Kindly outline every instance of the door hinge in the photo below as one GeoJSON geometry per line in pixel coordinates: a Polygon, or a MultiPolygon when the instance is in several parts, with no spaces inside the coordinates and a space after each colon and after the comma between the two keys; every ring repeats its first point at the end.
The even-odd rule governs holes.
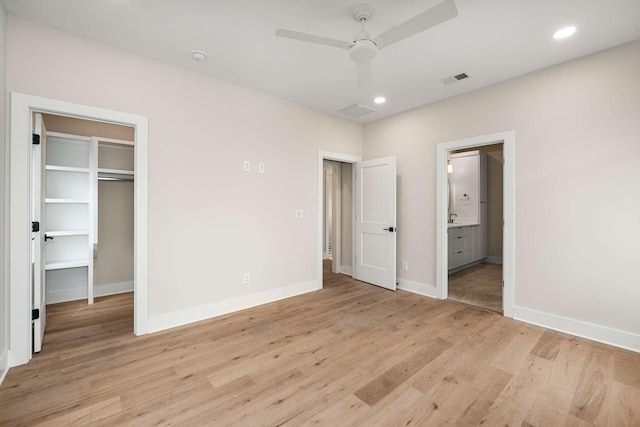
{"type": "Polygon", "coordinates": [[[32,232],[39,232],[40,230],[40,223],[37,221],[33,221],[32,224],[32,232]]]}
{"type": "Polygon", "coordinates": [[[33,135],[32,133],[32,144],[36,145],[40,145],[40,135],[34,133],[33,135]]]}
{"type": "Polygon", "coordinates": [[[504,281],[502,281],[502,286],[504,289],[504,281]]]}
{"type": "Polygon", "coordinates": [[[40,318],[40,310],[38,309],[33,309],[32,312],[32,320],[36,320],[40,318]]]}

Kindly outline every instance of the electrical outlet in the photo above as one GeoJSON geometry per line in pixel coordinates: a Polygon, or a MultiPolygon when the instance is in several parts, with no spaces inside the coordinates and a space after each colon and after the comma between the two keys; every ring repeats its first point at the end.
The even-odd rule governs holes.
{"type": "Polygon", "coordinates": [[[409,267],[408,266],[408,262],[406,261],[402,261],[401,264],[401,270],[406,271],[408,271],[409,267]]]}
{"type": "Polygon", "coordinates": [[[259,163],[258,168],[258,172],[260,173],[264,173],[265,171],[265,164],[263,163],[259,163]]]}
{"type": "Polygon", "coordinates": [[[297,209],[295,212],[295,218],[298,219],[303,219],[304,217],[304,213],[303,209],[297,209]]]}
{"type": "Polygon", "coordinates": [[[243,276],[243,283],[245,284],[249,284],[251,279],[250,274],[251,273],[244,273],[243,276]]]}
{"type": "Polygon", "coordinates": [[[246,160],[243,163],[243,169],[245,172],[249,172],[251,168],[251,166],[250,161],[246,160]]]}

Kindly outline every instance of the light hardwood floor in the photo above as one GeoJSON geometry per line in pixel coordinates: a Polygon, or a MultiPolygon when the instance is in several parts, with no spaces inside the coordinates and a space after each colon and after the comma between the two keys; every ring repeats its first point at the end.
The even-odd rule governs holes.
{"type": "Polygon", "coordinates": [[[481,307],[497,312],[502,314],[502,265],[486,263],[481,263],[477,265],[449,275],[448,282],[448,290],[449,298],[456,301],[462,302],[481,307]]]}
{"type": "Polygon", "coordinates": [[[27,365],[11,369],[0,389],[0,425],[83,425],[290,426],[313,425],[342,426],[439,426],[443,425],[534,426],[640,425],[640,355],[505,318],[497,314],[455,302],[435,300],[401,291],[392,292],[326,272],[324,290],[147,336],[135,337],[132,332],[132,299],[130,294],[97,299],[92,307],[82,302],[51,305],[43,350],[27,365]]]}

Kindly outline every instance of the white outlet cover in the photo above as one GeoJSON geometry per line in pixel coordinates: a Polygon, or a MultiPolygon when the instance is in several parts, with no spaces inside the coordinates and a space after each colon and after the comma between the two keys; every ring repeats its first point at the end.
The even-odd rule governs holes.
{"type": "Polygon", "coordinates": [[[264,173],[265,171],[265,165],[264,163],[260,163],[258,166],[258,172],[260,173],[264,173]]]}
{"type": "Polygon", "coordinates": [[[245,172],[249,172],[251,168],[251,166],[250,161],[247,160],[243,162],[243,169],[245,172]]]}
{"type": "Polygon", "coordinates": [[[401,264],[401,270],[406,271],[408,271],[408,262],[406,261],[402,261],[401,264]]]}

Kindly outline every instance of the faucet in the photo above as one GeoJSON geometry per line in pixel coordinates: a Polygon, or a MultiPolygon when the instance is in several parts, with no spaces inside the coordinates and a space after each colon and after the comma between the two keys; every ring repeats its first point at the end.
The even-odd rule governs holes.
{"type": "Polygon", "coordinates": [[[457,214],[453,213],[449,213],[449,216],[448,223],[453,223],[454,221],[454,217],[458,218],[457,217],[457,214]]]}

